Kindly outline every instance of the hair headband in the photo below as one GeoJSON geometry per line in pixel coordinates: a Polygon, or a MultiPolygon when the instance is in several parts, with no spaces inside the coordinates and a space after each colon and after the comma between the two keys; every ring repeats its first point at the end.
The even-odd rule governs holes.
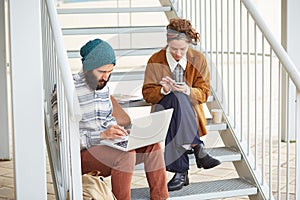
{"type": "Polygon", "coordinates": [[[179,40],[181,39],[191,42],[191,38],[184,33],[182,33],[172,29],[167,29],[167,41],[176,40],[174,39],[179,40]]]}

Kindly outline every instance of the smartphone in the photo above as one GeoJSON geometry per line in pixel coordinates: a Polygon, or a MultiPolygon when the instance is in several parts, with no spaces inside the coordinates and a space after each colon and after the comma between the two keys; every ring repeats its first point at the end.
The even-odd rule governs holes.
{"type": "Polygon", "coordinates": [[[182,85],[186,82],[175,82],[176,85],[182,85]]]}

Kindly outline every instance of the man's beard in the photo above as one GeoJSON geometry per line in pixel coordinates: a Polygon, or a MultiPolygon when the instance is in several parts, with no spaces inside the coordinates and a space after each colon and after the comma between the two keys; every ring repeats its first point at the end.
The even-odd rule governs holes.
{"type": "Polygon", "coordinates": [[[98,80],[92,72],[92,70],[88,71],[87,70],[84,74],[86,83],[90,89],[94,91],[95,90],[100,90],[104,88],[109,80],[111,75],[110,74],[107,81],[103,80],[98,80]]]}

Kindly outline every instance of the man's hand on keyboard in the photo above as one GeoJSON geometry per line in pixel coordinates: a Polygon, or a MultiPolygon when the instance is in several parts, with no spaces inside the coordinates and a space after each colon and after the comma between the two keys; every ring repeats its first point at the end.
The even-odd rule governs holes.
{"type": "Polygon", "coordinates": [[[126,131],[124,128],[124,127],[117,125],[113,125],[111,126],[107,129],[104,131],[100,133],[100,139],[112,139],[121,138],[128,135],[127,129],[126,131]]]}

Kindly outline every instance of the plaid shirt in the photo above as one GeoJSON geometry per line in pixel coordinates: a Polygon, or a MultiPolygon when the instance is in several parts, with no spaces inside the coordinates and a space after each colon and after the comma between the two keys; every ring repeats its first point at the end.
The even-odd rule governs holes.
{"type": "Polygon", "coordinates": [[[85,81],[85,77],[81,71],[80,73],[73,75],[74,82],[80,106],[82,117],[81,121],[79,122],[81,145],[81,149],[87,149],[92,146],[100,143],[100,132],[106,130],[110,125],[117,124],[115,119],[112,115],[112,104],[110,98],[110,94],[109,87],[105,86],[103,89],[94,91],[90,90],[88,86],[85,81]]]}

